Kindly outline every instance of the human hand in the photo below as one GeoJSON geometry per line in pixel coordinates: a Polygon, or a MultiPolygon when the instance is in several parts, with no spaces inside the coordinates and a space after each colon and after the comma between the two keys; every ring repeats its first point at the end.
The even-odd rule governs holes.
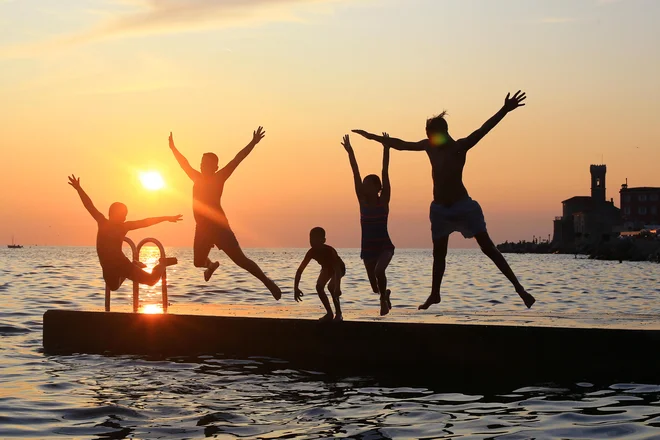
{"type": "Polygon", "coordinates": [[[253,132],[253,136],[252,143],[256,145],[257,144],[265,137],[265,131],[264,131],[262,126],[259,126],[257,130],[253,132]]]}
{"type": "Polygon", "coordinates": [[[304,294],[300,289],[296,287],[294,290],[294,298],[296,302],[301,302],[304,295],[304,294]]]}
{"type": "Polygon", "coordinates": [[[385,149],[389,149],[390,147],[389,143],[388,142],[389,137],[390,137],[388,133],[384,132],[382,132],[382,135],[384,139],[382,143],[382,144],[385,149]]]}
{"type": "Polygon", "coordinates": [[[170,149],[174,149],[175,147],[175,145],[173,139],[172,132],[170,132],[169,139],[169,145],[170,149]]]}
{"type": "Polygon", "coordinates": [[[350,141],[349,135],[345,135],[343,138],[343,140],[341,143],[342,145],[348,153],[354,152],[353,151],[350,141]]]}
{"type": "Polygon", "coordinates": [[[509,92],[505,98],[504,109],[509,112],[517,108],[526,105],[522,101],[526,100],[526,96],[525,92],[521,92],[519,89],[511,98],[509,92]]]}
{"type": "Polygon", "coordinates": [[[69,181],[68,184],[72,186],[73,188],[77,190],[81,190],[80,178],[76,178],[75,175],[72,174],[72,175],[68,177],[69,181]]]}
{"type": "Polygon", "coordinates": [[[173,216],[171,216],[167,217],[167,221],[175,223],[180,221],[182,220],[182,216],[180,213],[179,215],[173,216]]]}
{"type": "Polygon", "coordinates": [[[355,129],[351,131],[362,136],[368,139],[373,140],[375,135],[372,134],[364,130],[356,129],[355,129]]]}

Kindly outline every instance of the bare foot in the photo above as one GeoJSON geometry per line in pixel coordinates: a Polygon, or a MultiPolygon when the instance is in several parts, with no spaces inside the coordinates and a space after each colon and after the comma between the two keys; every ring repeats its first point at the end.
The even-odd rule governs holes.
{"type": "Polygon", "coordinates": [[[204,271],[204,278],[207,283],[210,279],[212,275],[219,266],[221,264],[217,261],[213,263],[204,271]]]}
{"type": "Polygon", "coordinates": [[[527,308],[530,309],[535,302],[536,301],[534,297],[530,294],[523,288],[519,288],[521,289],[517,289],[517,292],[521,298],[522,298],[527,308]]]}
{"type": "Polygon", "coordinates": [[[176,257],[168,257],[166,258],[160,258],[159,260],[159,264],[167,266],[170,266],[178,264],[178,261],[176,257]]]}
{"type": "Polygon", "coordinates": [[[332,313],[328,313],[319,319],[319,322],[331,322],[333,319],[333,315],[332,313]]]}
{"type": "Polygon", "coordinates": [[[384,316],[388,314],[390,310],[386,298],[383,296],[381,296],[380,301],[380,316],[384,316]]]}
{"type": "Polygon", "coordinates": [[[343,322],[343,315],[341,313],[337,313],[339,314],[336,314],[333,320],[335,322],[343,322]]]}
{"type": "Polygon", "coordinates": [[[431,294],[423,304],[418,307],[418,310],[427,310],[430,306],[434,304],[438,304],[441,302],[441,298],[440,294],[431,294]]]}
{"type": "Polygon", "coordinates": [[[271,280],[270,279],[267,285],[267,287],[271,293],[274,298],[278,301],[279,301],[282,295],[281,289],[271,280]]]}

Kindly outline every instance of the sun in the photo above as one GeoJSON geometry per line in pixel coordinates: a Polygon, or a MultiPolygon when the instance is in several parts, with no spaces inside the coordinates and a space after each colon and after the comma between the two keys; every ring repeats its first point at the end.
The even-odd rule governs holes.
{"type": "Polygon", "coordinates": [[[148,172],[142,172],[139,174],[139,178],[144,188],[151,191],[156,191],[165,187],[165,183],[161,175],[156,171],[150,171],[148,172]]]}

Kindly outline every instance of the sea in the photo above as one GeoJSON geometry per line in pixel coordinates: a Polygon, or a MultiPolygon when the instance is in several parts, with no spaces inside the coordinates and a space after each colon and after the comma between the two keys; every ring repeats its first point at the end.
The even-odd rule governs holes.
{"type": "MultiPolygon", "coordinates": [[[[534,383],[501,392],[452,392],[430,384],[426,387],[408,384],[404,375],[395,383],[381,383],[376,377],[337,377],[323,371],[299,370],[280,358],[230,358],[219,355],[190,358],[164,358],[75,354],[66,356],[46,355],[42,347],[42,321],[45,310],[98,308],[103,306],[104,286],[94,247],[28,247],[21,249],[0,249],[0,438],[123,439],[189,439],[193,438],[290,439],[345,438],[366,439],[421,439],[444,438],[492,439],[660,439],[660,371],[656,383],[534,383]]],[[[652,263],[595,261],[567,255],[505,255],[523,284],[538,299],[532,310],[526,310],[508,282],[479,250],[453,250],[449,252],[441,305],[435,306],[435,313],[583,313],[620,313],[660,315],[660,265],[652,263]]],[[[214,250],[222,265],[209,283],[204,282],[201,271],[193,267],[191,248],[167,248],[167,256],[176,256],[180,263],[168,270],[169,300],[173,303],[274,305],[274,300],[259,282],[214,250]]],[[[427,297],[431,282],[431,250],[397,250],[388,272],[394,310],[416,309],[427,297]]],[[[371,291],[357,248],[338,250],[347,267],[342,299],[345,319],[351,319],[351,312],[378,312],[378,298],[371,291]]],[[[282,302],[293,305],[293,278],[306,249],[245,249],[246,254],[285,290],[282,302]]],[[[313,261],[303,276],[306,303],[319,302],[312,294],[318,270],[313,261]]],[[[128,283],[113,295],[113,304],[130,305],[132,288],[128,283]]],[[[160,301],[160,287],[142,289],[141,297],[145,303],[160,301]]],[[[155,248],[144,248],[142,260],[153,264],[158,256],[155,248]]]]}

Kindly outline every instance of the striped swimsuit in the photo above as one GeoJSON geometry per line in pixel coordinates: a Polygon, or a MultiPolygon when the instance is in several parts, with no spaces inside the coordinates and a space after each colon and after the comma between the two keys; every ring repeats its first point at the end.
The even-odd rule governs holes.
{"type": "Polygon", "coordinates": [[[384,252],[393,252],[395,248],[389,236],[387,225],[389,211],[387,206],[361,206],[360,209],[362,234],[361,249],[361,258],[365,260],[378,258],[384,252]]]}

